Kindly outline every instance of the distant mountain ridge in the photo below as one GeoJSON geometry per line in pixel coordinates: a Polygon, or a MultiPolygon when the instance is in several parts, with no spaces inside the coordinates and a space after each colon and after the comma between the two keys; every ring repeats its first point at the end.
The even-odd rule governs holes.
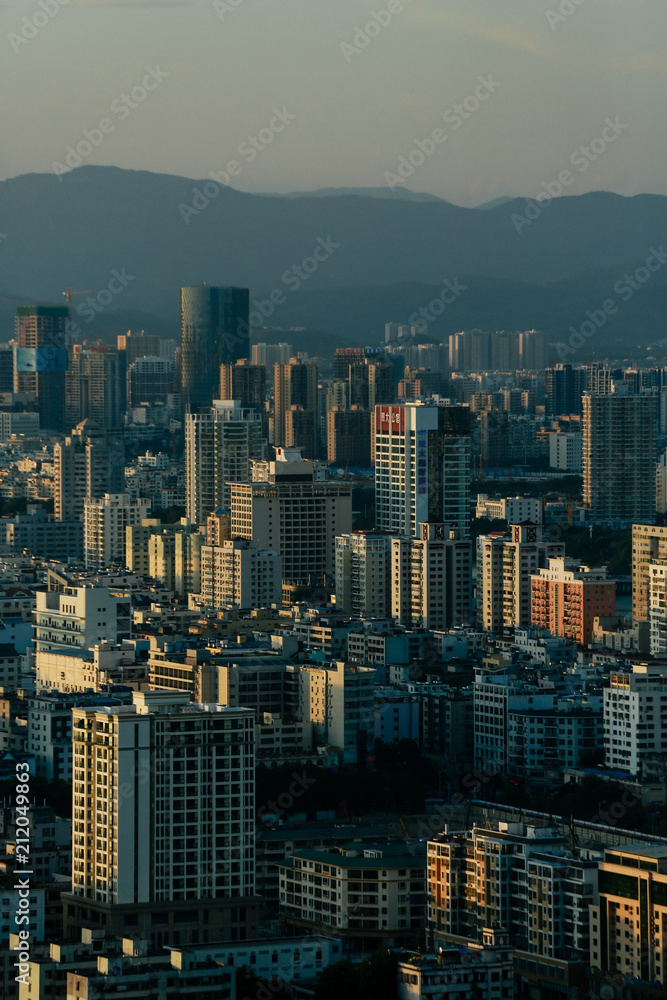
{"type": "MultiPolygon", "coordinates": [[[[0,340],[11,337],[16,302],[61,301],[64,289],[105,291],[114,270],[129,276],[124,287],[89,325],[82,324],[84,336],[105,338],[137,324],[168,336],[178,336],[180,286],[202,282],[250,286],[252,298],[265,303],[266,325],[314,328],[346,343],[378,342],[386,321],[408,322],[411,314],[437,296],[445,279],[459,279],[468,289],[428,327],[435,339],[455,330],[474,326],[511,329],[541,327],[556,341],[586,320],[586,310],[597,310],[624,273],[644,263],[652,246],[659,248],[667,230],[667,197],[656,195],[623,196],[602,192],[537,204],[522,198],[468,209],[428,196],[385,198],[358,192],[310,193],[302,195],[251,195],[204,180],[87,165],[58,178],[50,174],[27,174],[0,183],[0,279],[0,340]],[[269,313],[271,291],[281,291],[285,299],[269,313]]],[[[660,340],[667,303],[667,268],[661,268],[610,318],[601,341],[631,346],[660,340]]],[[[595,337],[586,348],[595,351],[595,337]]]]}

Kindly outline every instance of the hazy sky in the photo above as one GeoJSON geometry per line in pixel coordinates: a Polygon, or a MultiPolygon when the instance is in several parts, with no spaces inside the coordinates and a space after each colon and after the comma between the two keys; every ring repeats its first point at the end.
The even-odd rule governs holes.
{"type": "Polygon", "coordinates": [[[332,186],[384,186],[403,156],[418,164],[406,184],[466,206],[503,195],[535,195],[568,168],[573,178],[565,194],[604,189],[630,195],[646,191],[667,194],[666,149],[667,0],[404,0],[402,12],[398,0],[73,0],[0,0],[2,131],[0,179],[28,172],[47,172],[83,139],[84,162],[203,177],[237,161],[233,186],[248,191],[290,191],[332,186]],[[148,68],[155,70],[150,90],[142,89],[148,68]],[[90,153],[83,129],[100,141],[90,153]],[[451,109],[468,98],[464,117],[451,109]],[[287,113],[286,126],[274,117],[274,109],[287,113]],[[439,143],[423,142],[438,128],[439,143]],[[241,143],[260,134],[256,148],[241,143]],[[589,156],[574,151],[593,142],[589,156]],[[479,77],[489,80],[492,93],[480,86],[479,77]],[[107,132],[94,131],[105,118],[107,132]]]}

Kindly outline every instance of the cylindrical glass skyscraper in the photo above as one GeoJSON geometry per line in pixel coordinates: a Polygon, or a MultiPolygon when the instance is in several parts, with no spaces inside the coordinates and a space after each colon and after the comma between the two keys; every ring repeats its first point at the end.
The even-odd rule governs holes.
{"type": "Polygon", "coordinates": [[[202,406],[209,406],[219,393],[220,365],[249,357],[249,289],[233,287],[214,287],[204,284],[181,288],[181,384],[183,406],[193,411],[202,406]]]}

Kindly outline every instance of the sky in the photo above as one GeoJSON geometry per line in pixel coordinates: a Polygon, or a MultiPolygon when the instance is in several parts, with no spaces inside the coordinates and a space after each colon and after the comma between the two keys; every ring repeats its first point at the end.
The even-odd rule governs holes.
{"type": "Polygon", "coordinates": [[[646,192],[667,194],[666,156],[667,2],[661,0],[210,0],[0,0],[0,75],[1,109],[0,180],[30,172],[58,172],[82,162],[205,178],[214,173],[240,190],[255,192],[305,191],[326,187],[407,187],[471,207],[502,196],[535,197],[544,190],[573,195],[604,189],[629,196],[646,192]]]}

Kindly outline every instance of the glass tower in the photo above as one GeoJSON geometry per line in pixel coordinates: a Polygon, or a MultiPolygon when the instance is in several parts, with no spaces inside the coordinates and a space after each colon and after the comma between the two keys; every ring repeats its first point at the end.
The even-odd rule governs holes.
{"type": "Polygon", "coordinates": [[[220,365],[232,363],[240,358],[249,358],[249,289],[233,287],[215,287],[203,285],[181,288],[181,344],[182,398],[184,407],[194,411],[200,406],[208,406],[219,396],[220,365]]]}

